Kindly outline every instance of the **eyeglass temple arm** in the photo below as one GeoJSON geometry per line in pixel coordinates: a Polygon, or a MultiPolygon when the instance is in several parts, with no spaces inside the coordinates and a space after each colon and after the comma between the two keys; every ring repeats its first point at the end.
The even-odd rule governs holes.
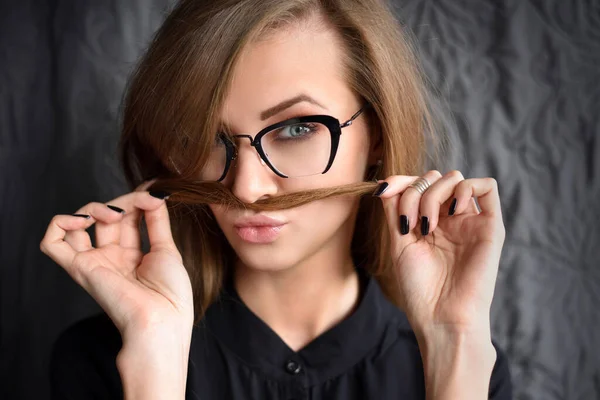
{"type": "Polygon", "coordinates": [[[340,123],[340,128],[343,128],[352,125],[353,120],[357,118],[364,110],[364,109],[369,107],[372,105],[369,103],[367,103],[353,115],[350,119],[345,122],[341,124],[340,123]]]}

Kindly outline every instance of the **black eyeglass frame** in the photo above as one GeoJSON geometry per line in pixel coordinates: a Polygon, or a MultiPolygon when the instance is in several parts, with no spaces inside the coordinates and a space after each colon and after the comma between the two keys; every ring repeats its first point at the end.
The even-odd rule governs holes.
{"type": "MultiPolygon", "coordinates": [[[[372,106],[370,103],[366,103],[353,115],[347,121],[340,123],[338,119],[329,115],[314,115],[291,118],[271,125],[264,128],[257,133],[253,139],[251,135],[244,134],[231,136],[231,138],[249,138],[251,146],[255,148],[261,158],[270,168],[275,174],[283,178],[290,178],[281,172],[271,163],[263,149],[261,143],[262,137],[273,130],[286,126],[302,123],[320,123],[326,126],[329,130],[331,137],[331,147],[329,159],[327,165],[321,174],[325,174],[331,167],[335,158],[338,149],[340,137],[342,133],[341,129],[348,126],[352,125],[353,121],[366,109],[372,106]]],[[[231,164],[237,157],[236,144],[226,135],[221,133],[221,137],[226,148],[226,162],[223,174],[216,182],[222,181],[226,176],[229,170],[231,164]]]]}

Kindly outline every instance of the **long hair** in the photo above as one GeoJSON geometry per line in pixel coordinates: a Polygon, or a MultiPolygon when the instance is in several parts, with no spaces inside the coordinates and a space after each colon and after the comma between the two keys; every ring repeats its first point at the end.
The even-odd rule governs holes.
{"type": "MultiPolygon", "coordinates": [[[[194,181],[204,163],[218,127],[219,112],[232,79],[232,74],[244,46],[284,27],[319,16],[340,37],[344,54],[340,61],[349,87],[366,102],[371,104],[365,115],[372,135],[382,142],[383,154],[380,178],[392,175],[421,175],[428,156],[427,137],[435,141],[438,134],[430,111],[427,84],[416,57],[415,47],[386,3],[381,0],[182,0],[174,8],[158,31],[131,78],[125,94],[120,156],[126,179],[132,190],[149,177],[159,177],[150,189],[171,192],[168,203],[174,238],[192,282],[197,322],[218,295],[235,255],[216,222],[207,204],[216,203],[256,209],[282,209],[333,196],[360,196],[372,192],[376,185],[372,182],[288,194],[245,205],[221,184],[194,181]]],[[[361,196],[352,244],[352,255],[369,273],[377,278],[389,299],[399,305],[391,278],[390,239],[380,199],[370,196],[361,196]]]]}

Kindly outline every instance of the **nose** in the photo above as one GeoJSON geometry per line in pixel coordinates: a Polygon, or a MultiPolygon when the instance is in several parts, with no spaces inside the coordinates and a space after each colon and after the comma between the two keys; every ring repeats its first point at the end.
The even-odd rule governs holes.
{"type": "Polygon", "coordinates": [[[244,139],[238,139],[237,156],[232,165],[229,171],[231,181],[231,189],[234,195],[242,201],[249,204],[271,195],[275,195],[277,191],[276,176],[264,162],[256,150],[244,139]]]}

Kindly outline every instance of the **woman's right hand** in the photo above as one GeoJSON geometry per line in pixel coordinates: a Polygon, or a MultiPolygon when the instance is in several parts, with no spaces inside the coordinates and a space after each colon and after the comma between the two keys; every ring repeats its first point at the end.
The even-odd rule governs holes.
{"type": "Polygon", "coordinates": [[[154,181],[148,181],[139,186],[135,191],[116,198],[107,203],[92,202],[79,209],[76,213],[91,216],[87,218],[70,215],[55,215],[51,221],[39,248],[67,271],[69,275],[93,297],[109,316],[124,338],[160,328],[191,329],[194,317],[192,289],[190,280],[172,236],[166,200],[151,196],[146,190],[154,181]],[[145,217],[151,250],[146,254],[142,252],[139,225],[143,213],[145,217]],[[96,241],[94,248],[86,229],[95,223],[96,241]],[[124,214],[109,208],[107,204],[124,209],[124,214]]]}

